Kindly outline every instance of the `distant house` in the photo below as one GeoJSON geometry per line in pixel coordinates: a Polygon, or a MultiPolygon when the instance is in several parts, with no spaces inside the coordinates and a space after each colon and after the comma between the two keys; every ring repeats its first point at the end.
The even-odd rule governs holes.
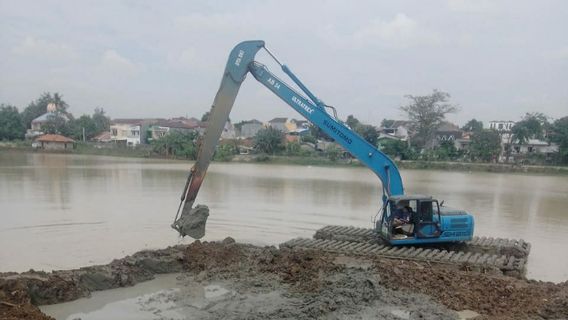
{"type": "Polygon", "coordinates": [[[103,131],[92,138],[91,140],[95,142],[105,143],[113,141],[111,139],[111,135],[110,131],[103,131]]]}
{"type": "Polygon", "coordinates": [[[147,138],[149,142],[150,141],[160,138],[172,132],[181,132],[183,133],[198,132],[199,125],[193,125],[179,118],[169,120],[161,119],[156,120],[150,125],[149,125],[147,138]]]}
{"type": "Polygon", "coordinates": [[[295,132],[299,130],[303,131],[309,129],[309,125],[308,121],[302,120],[291,119],[283,117],[278,117],[273,119],[268,122],[268,126],[281,131],[285,133],[295,132]]]}
{"type": "Polygon", "coordinates": [[[456,148],[458,148],[457,141],[462,138],[463,132],[458,126],[452,123],[448,122],[444,122],[436,129],[435,136],[435,140],[431,142],[431,146],[434,147],[439,145],[444,142],[450,142],[454,144],[456,148]]]}
{"type": "Polygon", "coordinates": [[[47,112],[31,121],[31,127],[27,130],[26,134],[26,138],[33,138],[43,134],[42,127],[55,117],[61,117],[64,121],[68,121],[69,119],[66,114],[61,113],[57,113],[50,108],[47,112]]]}
{"type": "Polygon", "coordinates": [[[400,120],[396,120],[388,127],[378,128],[379,138],[393,139],[403,141],[408,141],[410,134],[410,130],[412,123],[411,121],[400,120]]]}
{"type": "Polygon", "coordinates": [[[252,120],[243,122],[237,135],[241,138],[250,138],[255,136],[259,130],[263,128],[263,123],[255,119],[252,120]]]}
{"type": "Polygon", "coordinates": [[[146,142],[146,130],[148,126],[148,121],[143,119],[116,119],[111,121],[110,131],[111,135],[111,140],[118,144],[123,144],[129,146],[135,146],[146,142]]]}
{"type": "Polygon", "coordinates": [[[66,150],[73,149],[75,140],[61,135],[55,134],[46,134],[41,136],[37,137],[32,145],[33,147],[42,149],[47,150],[66,150]]]}
{"type": "Polygon", "coordinates": [[[234,125],[229,121],[228,120],[225,124],[225,125],[221,134],[221,139],[234,139],[236,138],[236,134],[234,125]]]}
{"type": "Polygon", "coordinates": [[[550,155],[559,151],[559,146],[556,144],[537,139],[530,139],[525,143],[520,144],[518,143],[513,145],[513,154],[525,154],[538,153],[543,154],[550,155]]]}

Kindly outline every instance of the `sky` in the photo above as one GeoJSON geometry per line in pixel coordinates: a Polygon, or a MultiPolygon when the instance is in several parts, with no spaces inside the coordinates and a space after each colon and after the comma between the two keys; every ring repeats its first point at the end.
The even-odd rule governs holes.
{"type": "MultiPolygon", "coordinates": [[[[449,92],[452,102],[460,106],[459,112],[448,117],[459,125],[474,117],[486,123],[491,120],[518,120],[527,112],[541,112],[554,119],[568,115],[568,1],[487,0],[313,1],[175,1],[104,1],[0,0],[0,103],[16,105],[21,110],[44,92],[60,92],[75,116],[91,112],[100,106],[113,118],[200,116],[209,109],[218,88],[229,51],[242,40],[262,39],[281,61],[287,64],[320,99],[336,107],[342,119],[351,113],[364,122],[378,125],[383,118],[405,119],[398,107],[407,103],[406,95],[427,95],[434,89],[449,92]]],[[[250,76],[243,85],[231,114],[233,122],[255,118],[264,121],[277,117],[301,117],[250,76]]],[[[260,52],[256,58],[277,74],[283,74],[267,54],[260,52]]]]}

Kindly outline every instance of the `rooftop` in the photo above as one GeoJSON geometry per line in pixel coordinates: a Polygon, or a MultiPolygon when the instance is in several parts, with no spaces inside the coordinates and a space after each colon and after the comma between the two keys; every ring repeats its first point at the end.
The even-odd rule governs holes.
{"type": "Polygon", "coordinates": [[[269,121],[269,123],[284,123],[286,122],[288,118],[284,117],[279,117],[275,118],[269,121]]]}
{"type": "Polygon", "coordinates": [[[46,134],[36,138],[36,141],[43,142],[53,142],[70,143],[74,142],[74,140],[70,138],[61,135],[55,134],[46,134]]]}

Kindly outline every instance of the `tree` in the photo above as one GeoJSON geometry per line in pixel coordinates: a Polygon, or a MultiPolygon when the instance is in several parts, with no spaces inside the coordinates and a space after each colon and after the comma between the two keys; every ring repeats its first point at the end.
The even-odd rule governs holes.
{"type": "Polygon", "coordinates": [[[254,148],[259,151],[268,154],[274,154],[279,151],[283,149],[284,133],[280,130],[269,127],[267,128],[260,129],[254,137],[254,148]]]}
{"type": "Polygon", "coordinates": [[[353,130],[357,130],[358,126],[361,124],[359,120],[352,115],[350,115],[347,117],[346,124],[353,130]]]}
{"type": "Polygon", "coordinates": [[[73,123],[68,124],[67,122],[69,121],[66,117],[62,112],[57,111],[52,114],[48,115],[46,123],[42,125],[41,130],[46,133],[51,134],[60,134],[66,136],[73,135],[73,123]]]}
{"type": "Polygon", "coordinates": [[[71,118],[71,115],[67,113],[68,104],[64,101],[62,95],[55,93],[52,97],[51,93],[43,93],[39,98],[32,102],[23,110],[22,115],[22,121],[25,128],[30,128],[32,120],[46,113],[47,113],[47,106],[51,103],[55,104],[58,111],[65,115],[69,118],[71,118]]]}
{"type": "Polygon", "coordinates": [[[500,153],[501,149],[501,139],[499,133],[493,130],[483,130],[474,133],[471,138],[470,153],[472,160],[479,160],[483,161],[488,162],[492,161],[496,159],[500,153]]]}
{"type": "Polygon", "coordinates": [[[382,139],[379,143],[379,149],[384,153],[393,158],[400,158],[400,160],[411,160],[416,158],[415,152],[409,147],[407,142],[398,140],[390,139],[382,139]]]}
{"type": "Polygon", "coordinates": [[[395,120],[389,119],[383,119],[381,122],[381,127],[385,128],[389,128],[394,124],[395,120]]]}
{"type": "Polygon", "coordinates": [[[483,122],[481,121],[479,121],[474,118],[474,119],[469,120],[462,128],[463,131],[472,132],[478,132],[482,130],[483,128],[483,122]]]}
{"type": "Polygon", "coordinates": [[[1,104],[0,107],[0,140],[9,140],[20,139],[24,138],[25,131],[25,127],[23,125],[22,120],[17,108],[13,106],[1,104]]]}
{"type": "Polygon", "coordinates": [[[100,133],[104,131],[109,131],[110,129],[110,119],[109,117],[105,115],[105,112],[103,108],[95,108],[94,112],[92,116],[92,121],[93,119],[96,134],[100,133]]]}
{"type": "Polygon", "coordinates": [[[325,152],[328,158],[333,162],[337,161],[341,153],[341,149],[337,146],[335,144],[331,144],[326,148],[325,152]]]}
{"type": "Polygon", "coordinates": [[[196,132],[188,132],[172,131],[164,136],[152,141],[151,143],[154,152],[161,155],[179,157],[195,160],[197,152],[196,140],[198,136],[196,132]]]}
{"type": "Polygon", "coordinates": [[[67,130],[70,134],[70,136],[77,140],[83,140],[83,129],[84,131],[86,140],[89,140],[97,134],[99,133],[97,130],[95,121],[91,117],[87,115],[83,115],[77,119],[71,120],[66,124],[68,128],[67,130]]]}
{"type": "Polygon", "coordinates": [[[204,113],[201,118],[201,122],[207,122],[209,119],[210,115],[210,111],[208,111],[204,113]]]}
{"type": "Polygon", "coordinates": [[[364,125],[362,124],[357,127],[357,133],[361,136],[367,141],[374,146],[378,145],[377,144],[378,138],[378,134],[375,127],[371,125],[364,125]]]}
{"type": "Polygon", "coordinates": [[[333,139],[317,126],[312,124],[309,127],[309,131],[311,136],[318,140],[333,141],[333,139]]]}
{"type": "Polygon", "coordinates": [[[568,116],[558,119],[552,123],[550,133],[550,138],[551,142],[557,143],[559,146],[559,157],[560,162],[564,164],[568,164],[568,116]]]}
{"type": "Polygon", "coordinates": [[[411,100],[410,104],[399,108],[407,114],[409,120],[413,122],[413,129],[416,133],[413,138],[412,142],[420,148],[425,147],[427,143],[433,139],[436,129],[441,125],[444,120],[446,115],[450,113],[454,113],[458,111],[458,106],[448,103],[450,96],[448,93],[436,90],[435,89],[431,95],[421,96],[406,95],[405,97],[411,100]]]}
{"type": "Polygon", "coordinates": [[[544,114],[540,113],[527,113],[522,120],[518,122],[513,126],[511,130],[512,134],[512,141],[522,144],[526,143],[530,139],[544,139],[545,129],[549,127],[548,118],[544,114]]]}

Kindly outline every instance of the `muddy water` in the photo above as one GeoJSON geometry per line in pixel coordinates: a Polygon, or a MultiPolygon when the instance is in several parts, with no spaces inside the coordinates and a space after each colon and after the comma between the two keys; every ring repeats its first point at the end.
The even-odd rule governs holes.
{"type": "MultiPolygon", "coordinates": [[[[179,243],[188,243],[189,239],[180,239],[170,227],[190,163],[186,162],[75,155],[12,153],[1,151],[0,159],[0,271],[22,271],[30,268],[47,270],[73,268],[91,264],[100,264],[145,248],[157,248],[179,243]]],[[[237,240],[261,244],[277,244],[296,236],[309,237],[320,226],[331,224],[371,227],[371,220],[378,208],[380,188],[378,179],[365,168],[335,168],[253,164],[215,163],[210,169],[197,202],[208,205],[211,210],[205,240],[221,239],[230,234],[237,240]]],[[[464,208],[476,215],[476,234],[527,239],[533,244],[529,265],[529,277],[543,280],[560,281],[568,279],[568,177],[432,171],[423,170],[402,172],[408,192],[434,195],[450,206],[464,208]]]]}

